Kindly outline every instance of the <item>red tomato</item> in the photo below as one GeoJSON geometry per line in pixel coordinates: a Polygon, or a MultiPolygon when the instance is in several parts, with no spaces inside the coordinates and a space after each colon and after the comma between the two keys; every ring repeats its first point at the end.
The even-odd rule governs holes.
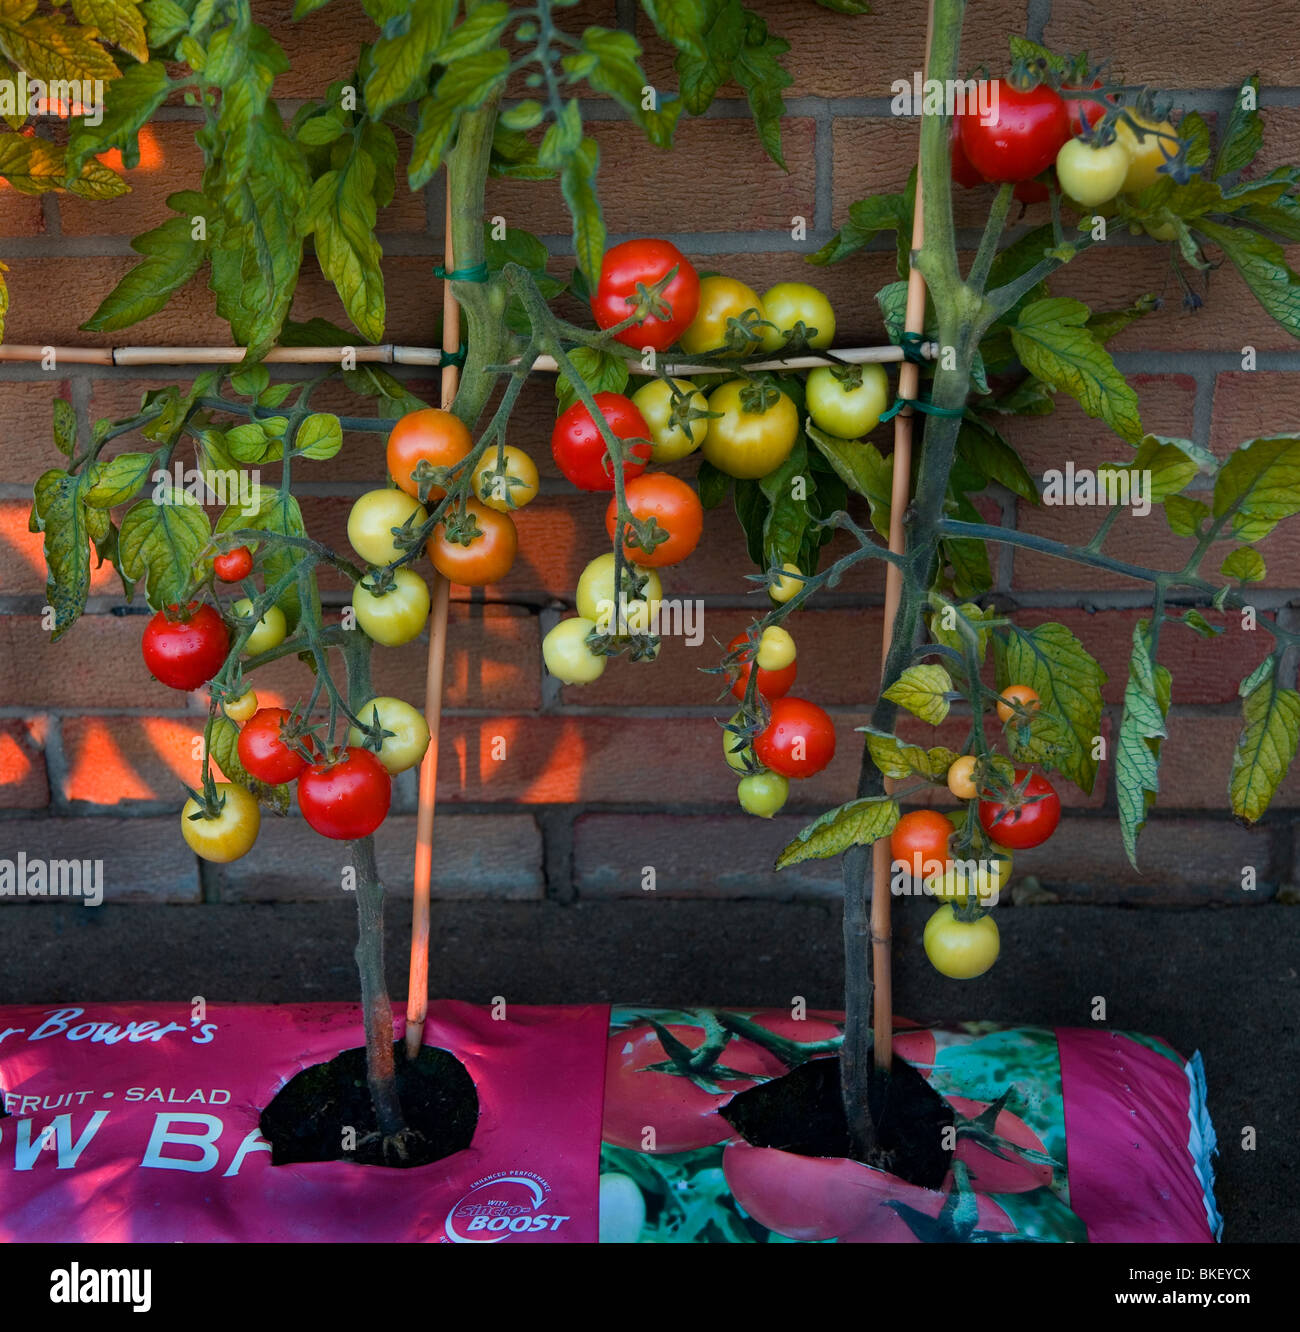
{"type": "Polygon", "coordinates": [[[931,871],[931,865],[937,861],[941,867],[949,860],[949,840],[955,830],[948,818],[937,810],[921,809],[908,812],[901,817],[890,837],[891,860],[896,863],[902,862],[918,880],[931,871]]]}
{"type": "Polygon", "coordinates": [[[765,767],[787,778],[804,778],[812,776],[824,769],[835,754],[835,732],[832,720],[822,708],[803,699],[784,697],[772,701],[768,726],[754,739],[753,748],[756,756],[765,767]]]}
{"type": "Polygon", "coordinates": [[[252,569],[253,563],[251,552],[247,546],[239,546],[227,552],[215,556],[213,560],[214,571],[220,580],[227,583],[237,582],[248,576],[252,569]]]}
{"type": "MultiPolygon", "coordinates": [[[[269,707],[258,709],[240,731],[237,743],[238,758],[247,772],[259,780],[272,785],[287,783],[296,780],[307,765],[307,760],[281,739],[281,728],[288,724],[291,714],[285,709],[269,707]]],[[[314,748],[308,739],[308,748],[314,748]]]]}
{"type": "MultiPolygon", "coordinates": [[[[996,801],[980,800],[978,817],[986,833],[998,844],[1016,850],[1038,846],[1050,837],[1059,823],[1061,807],[1059,798],[1049,781],[1039,773],[1033,773],[1024,789],[1023,803],[1015,809],[996,801]]],[[[1029,769],[1016,769],[1015,784],[1020,785],[1028,774],[1029,769]]]]}
{"type": "MultiPolygon", "coordinates": [[[[760,695],[770,700],[781,698],[788,693],[795,680],[797,672],[797,661],[792,661],[789,665],[777,670],[758,669],[758,679],[757,690],[760,695]]],[[[731,687],[732,694],[740,700],[744,697],[752,667],[753,650],[751,646],[739,668],[740,673],[731,687]]],[[[743,633],[733,637],[726,650],[730,653],[747,644],[747,636],[743,633]]]]}
{"type": "Polygon", "coordinates": [[[337,840],[355,840],[372,834],[386,818],[391,801],[391,777],[375,754],[363,748],[348,747],[337,761],[316,763],[305,769],[298,781],[298,800],[301,811],[309,826],[325,837],[337,840]]]}
{"type": "MultiPolygon", "coordinates": [[[[658,526],[668,533],[668,539],[648,551],[630,541],[624,541],[624,559],[644,567],[663,567],[681,562],[693,552],[702,534],[703,508],[695,490],[677,477],[657,472],[639,476],[626,483],[625,494],[628,507],[638,521],[653,516],[658,526]]],[[[606,513],[606,526],[610,539],[614,538],[617,519],[617,497],[611,500],[606,513]]]]}
{"type": "Polygon", "coordinates": [[[700,284],[696,270],[671,242],[655,239],[635,239],[616,245],[605,253],[592,308],[598,327],[606,329],[627,319],[639,301],[638,287],[648,288],[662,279],[675,267],[677,272],[659,297],[662,307],[659,313],[648,315],[637,324],[615,335],[615,340],[634,348],[653,347],[657,352],[669,348],[694,318],[699,304],[700,284]]]}
{"type": "Polygon", "coordinates": [[[949,139],[951,163],[951,175],[954,182],[967,189],[983,184],[983,178],[970,163],[962,146],[960,126],[961,115],[954,115],[951,121],[949,139]]]}
{"type": "MultiPolygon", "coordinates": [[[[723,1170],[734,1197],[747,1214],[769,1229],[794,1240],[815,1241],[835,1239],[848,1242],[921,1242],[907,1222],[890,1204],[896,1200],[932,1218],[940,1214],[948,1193],[916,1187],[898,1177],[843,1157],[816,1158],[733,1142],[723,1153],[723,1170]]],[[[992,1199],[978,1197],[978,1228],[1009,1233],[1014,1227],[1006,1213],[992,1199]]]]}
{"type": "MultiPolygon", "coordinates": [[[[994,1132],[1012,1146],[998,1144],[996,1152],[963,1136],[958,1137],[954,1157],[968,1165],[971,1188],[982,1193],[1011,1193],[1026,1192],[1053,1184],[1053,1167],[1048,1163],[1023,1160],[1014,1149],[1019,1146],[1046,1155],[1046,1147],[1024,1121],[1009,1111],[1002,1110],[996,1118],[994,1132]]],[[[958,1114],[971,1119],[977,1118],[992,1103],[947,1096],[948,1103],[958,1114]]],[[[953,1179],[950,1175],[944,1187],[950,1187],[953,1179]]]]}
{"type": "Polygon", "coordinates": [[[1064,102],[1054,90],[1044,84],[1024,92],[1005,80],[996,80],[997,102],[988,124],[976,113],[961,116],[961,142],[968,160],[985,180],[993,182],[1016,182],[1030,180],[1052,165],[1060,148],[1069,137],[1069,119],[1064,102]]]}
{"type": "MultiPolygon", "coordinates": [[[[751,1041],[733,1036],[716,1062],[727,1068],[750,1076],[718,1082],[724,1090],[715,1094],[700,1087],[687,1076],[672,1070],[651,1067],[669,1060],[653,1028],[645,1023],[611,1033],[607,1049],[603,1138],[613,1145],[641,1151],[646,1128],[653,1128],[655,1154],[693,1150],[728,1140],[735,1135],[731,1127],[717,1112],[734,1094],[789,1071],[779,1058],[751,1041]]],[[[839,1034],[833,1022],[812,1016],[798,1021],[785,1012],[756,1013],[752,1020],[776,1034],[802,1043],[827,1040],[839,1034]]],[[[689,1048],[698,1049],[706,1039],[702,1027],[669,1023],[665,1029],[689,1048]]]]}
{"type": "MultiPolygon", "coordinates": [[[[575,401],[556,421],[552,435],[552,448],[555,461],[566,478],[579,489],[590,491],[611,491],[615,488],[612,469],[599,428],[584,404],[575,401]]],[[[640,412],[628,397],[611,392],[594,394],[594,400],[612,433],[620,439],[640,441],[628,449],[623,462],[623,473],[625,482],[644,472],[651,453],[650,430],[640,412]]]]}
{"type": "MultiPolygon", "coordinates": [[[[1062,88],[1062,97],[1066,105],[1071,137],[1080,137],[1083,133],[1083,124],[1085,120],[1090,127],[1098,122],[1105,113],[1104,107],[1093,101],[1073,98],[1068,95],[1074,91],[1079,91],[1082,85],[1065,84],[1062,88]]],[[[1097,79],[1087,86],[1090,91],[1103,87],[1102,79],[1097,79]]]]}
{"type": "MultiPolygon", "coordinates": [[[[453,467],[467,456],[472,447],[472,439],[466,426],[451,412],[437,408],[423,408],[406,414],[396,422],[387,440],[386,459],[388,470],[398,487],[407,494],[418,499],[419,484],[413,479],[412,474],[421,461],[427,462],[430,466],[453,467]]],[[[431,504],[443,498],[446,492],[442,487],[432,486],[427,497],[431,504]]]]}
{"type": "Polygon", "coordinates": [[[1013,197],[1020,202],[1028,205],[1046,201],[1049,197],[1049,187],[1044,183],[1037,180],[1026,180],[1016,184],[1013,190],[1013,197]]]}
{"type": "Polygon", "coordinates": [[[221,617],[210,604],[191,602],[183,612],[175,605],[155,614],[146,627],[142,640],[142,651],[145,663],[151,674],[165,685],[178,690],[188,691],[196,689],[213,678],[221,668],[229,652],[229,633],[221,617]]]}

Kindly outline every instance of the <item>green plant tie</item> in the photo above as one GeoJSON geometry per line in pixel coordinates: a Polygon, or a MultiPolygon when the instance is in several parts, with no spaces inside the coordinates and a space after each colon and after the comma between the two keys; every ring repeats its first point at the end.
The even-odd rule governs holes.
{"type": "Polygon", "coordinates": [[[910,406],[915,410],[927,415],[952,418],[958,418],[964,416],[965,408],[946,408],[938,406],[928,401],[920,399],[899,397],[887,411],[882,414],[880,421],[887,421],[896,415],[906,406],[910,406]]]}
{"type": "Polygon", "coordinates": [[[445,280],[484,283],[490,280],[486,261],[469,268],[448,270],[442,265],[435,266],[434,273],[436,277],[445,280]]]}
{"type": "Polygon", "coordinates": [[[440,355],[439,366],[453,365],[463,367],[465,363],[467,351],[467,344],[462,342],[457,350],[449,351],[443,350],[440,355]]]}
{"type": "Polygon", "coordinates": [[[927,363],[927,359],[923,352],[924,338],[920,332],[904,331],[900,336],[898,345],[902,348],[905,360],[919,365],[927,363]]]}

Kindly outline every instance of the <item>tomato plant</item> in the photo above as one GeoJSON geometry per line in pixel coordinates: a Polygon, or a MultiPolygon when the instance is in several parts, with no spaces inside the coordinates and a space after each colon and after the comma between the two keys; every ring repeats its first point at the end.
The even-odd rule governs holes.
{"type": "MultiPolygon", "coordinates": [[[[731,692],[738,699],[744,698],[751,674],[756,664],[756,653],[746,634],[739,634],[730,641],[727,647],[728,655],[734,657],[737,674],[731,685],[731,692]]],[[[770,669],[758,664],[757,693],[768,700],[784,697],[793,685],[797,674],[796,662],[792,658],[783,665],[770,669]]]]}
{"type": "Polygon", "coordinates": [[[967,159],[984,180],[992,182],[1020,182],[1032,179],[1054,163],[1061,148],[1070,135],[1069,118],[1062,97],[1046,84],[1023,90],[1004,79],[995,80],[995,109],[987,116],[967,113],[960,120],[961,145],[967,159]]]}
{"type": "Polygon", "coordinates": [[[999,843],[1013,849],[1028,849],[1039,845],[1050,837],[1059,823],[1061,806],[1059,797],[1049,781],[1039,773],[1031,773],[1025,769],[1017,769],[1015,775],[1016,786],[1008,800],[984,799],[979,803],[979,819],[985,831],[999,843]]]}
{"type": "MultiPolygon", "coordinates": [[[[260,709],[240,728],[237,751],[240,762],[250,775],[269,785],[288,783],[297,780],[309,761],[295,745],[291,736],[285,736],[286,728],[293,726],[291,712],[281,708],[269,707],[260,709]]],[[[296,742],[310,750],[313,746],[308,738],[296,742]]]]}
{"type": "MultiPolygon", "coordinates": [[[[420,408],[401,417],[390,432],[386,446],[387,470],[401,491],[418,501],[432,502],[442,498],[446,491],[426,475],[432,468],[453,468],[466,458],[472,447],[472,439],[466,426],[452,412],[436,408],[420,408]],[[423,465],[424,470],[417,480],[417,469],[423,465]]],[[[359,554],[366,554],[352,536],[350,525],[349,538],[359,554]]],[[[400,514],[403,507],[395,501],[389,501],[400,514]]],[[[371,558],[372,563],[386,563],[390,561],[371,558]]]]}
{"type": "Polygon", "coordinates": [[[399,646],[416,638],[424,628],[430,609],[430,596],[427,583],[409,567],[394,570],[390,579],[373,578],[359,582],[353,589],[352,605],[358,625],[370,639],[387,647],[399,646]]]}
{"type": "Polygon", "coordinates": [[[372,749],[390,775],[396,775],[420,764],[430,743],[430,729],[423,715],[415,708],[401,699],[386,696],[369,699],[357,709],[357,715],[366,728],[354,724],[348,730],[348,743],[351,747],[372,749]],[[369,732],[375,727],[390,733],[378,737],[380,742],[377,750],[369,742],[369,732]]]}

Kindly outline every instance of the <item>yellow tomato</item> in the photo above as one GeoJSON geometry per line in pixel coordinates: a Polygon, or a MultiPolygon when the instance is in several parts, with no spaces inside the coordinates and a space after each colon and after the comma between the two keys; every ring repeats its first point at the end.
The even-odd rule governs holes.
{"type": "Polygon", "coordinates": [[[783,463],[793,448],[799,429],[798,413],[792,400],[782,392],[761,412],[747,409],[743,396],[751,386],[745,380],[731,380],[716,388],[709,398],[710,410],[720,414],[712,421],[701,451],[710,464],[732,477],[753,479],[765,476],[783,463]]]}
{"type": "MultiPolygon", "coordinates": [[[[709,422],[707,416],[690,420],[685,426],[672,423],[674,395],[667,380],[655,379],[639,388],[631,398],[645,420],[651,435],[651,462],[661,465],[681,459],[700,447],[707,435],[709,422]]],[[[702,411],[707,410],[707,401],[704,394],[689,379],[675,379],[671,382],[687,397],[687,407],[702,411]]]]}
{"type": "Polygon", "coordinates": [[[761,330],[750,339],[742,335],[737,341],[729,336],[731,319],[740,319],[747,311],[761,319],[765,317],[762,302],[754,290],[738,280],[721,276],[712,276],[701,279],[699,306],[694,320],[681,335],[680,345],[687,354],[696,355],[725,349],[741,353],[759,346],[761,330]]]}
{"type": "Polygon", "coordinates": [[[508,445],[499,451],[494,447],[488,448],[476,466],[472,476],[472,490],[484,505],[499,512],[506,513],[525,506],[537,495],[539,484],[538,470],[531,457],[521,449],[508,445]]]}

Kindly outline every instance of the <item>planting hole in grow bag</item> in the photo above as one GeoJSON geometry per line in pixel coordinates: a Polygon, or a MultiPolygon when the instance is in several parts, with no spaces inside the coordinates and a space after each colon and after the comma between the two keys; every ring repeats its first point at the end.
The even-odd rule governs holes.
{"type": "MultiPolygon", "coordinates": [[[[803,1063],[790,1072],[737,1094],[719,1113],[750,1145],[816,1157],[850,1157],[851,1152],[840,1087],[840,1064],[837,1058],[820,1058],[803,1063]]],[[[919,1072],[904,1060],[895,1059],[889,1078],[873,1073],[872,1088],[873,1110],[881,1151],[878,1159],[865,1162],[923,1188],[937,1189],[947,1176],[952,1153],[944,1148],[945,1132],[954,1122],[952,1110],[919,1072]]]]}
{"type": "Polygon", "coordinates": [[[346,1050],[327,1062],[310,1066],[289,1080],[260,1115],[260,1131],[271,1144],[273,1165],[342,1160],[358,1164],[413,1168],[444,1159],[470,1146],[479,1116],[479,1101],[472,1078],[460,1060],[446,1050],[425,1045],[414,1062],[407,1059],[401,1042],[394,1049],[398,1094],[408,1127],[414,1131],[405,1145],[405,1160],[385,1153],[366,1079],[365,1052],[361,1047],[346,1050]]]}

